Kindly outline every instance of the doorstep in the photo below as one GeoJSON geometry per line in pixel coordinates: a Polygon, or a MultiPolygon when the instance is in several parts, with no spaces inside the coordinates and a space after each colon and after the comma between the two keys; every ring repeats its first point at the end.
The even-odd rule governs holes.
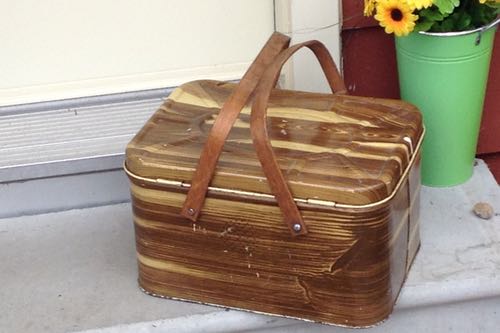
{"type": "Polygon", "coordinates": [[[4,107],[0,107],[0,198],[0,218],[40,214],[49,212],[103,205],[124,202],[129,200],[128,182],[122,170],[126,145],[147,120],[159,107],[172,89],[157,89],[148,91],[134,92],[4,107]]]}
{"type": "MultiPolygon", "coordinates": [[[[0,324],[0,332],[83,332],[91,333],[176,332],[352,332],[352,330],[257,314],[147,296],[138,289],[133,230],[130,204],[124,203],[113,205],[38,215],[0,219],[0,324]]],[[[500,206],[500,189],[483,161],[478,161],[472,179],[465,184],[451,188],[422,188],[421,236],[422,245],[391,317],[380,325],[362,332],[440,332],[444,331],[467,332],[496,332],[500,323],[500,206]],[[471,206],[478,201],[487,201],[493,205],[497,214],[490,220],[479,219],[471,213],[471,206]]]]}

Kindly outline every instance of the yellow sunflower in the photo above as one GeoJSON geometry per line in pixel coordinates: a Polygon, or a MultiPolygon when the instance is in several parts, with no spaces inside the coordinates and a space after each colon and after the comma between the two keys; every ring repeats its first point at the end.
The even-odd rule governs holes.
{"type": "Polygon", "coordinates": [[[418,19],[418,16],[413,14],[413,11],[409,4],[404,0],[377,0],[375,20],[378,20],[380,25],[385,28],[385,33],[393,33],[397,36],[404,36],[409,34],[415,28],[415,23],[418,19]]]}
{"type": "Polygon", "coordinates": [[[418,9],[427,8],[433,5],[434,0],[406,0],[410,7],[418,9]]]}
{"type": "Polygon", "coordinates": [[[372,16],[375,9],[376,4],[377,0],[364,0],[364,15],[367,16],[372,16]]]}

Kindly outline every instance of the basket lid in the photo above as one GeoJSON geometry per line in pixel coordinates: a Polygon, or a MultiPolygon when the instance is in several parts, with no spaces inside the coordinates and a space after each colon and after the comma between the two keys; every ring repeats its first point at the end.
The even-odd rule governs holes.
{"type": "MultiPolygon", "coordinates": [[[[421,114],[415,106],[402,101],[351,96],[301,92],[275,89],[270,96],[267,121],[269,136],[281,169],[295,198],[308,199],[354,205],[365,205],[379,201],[391,195],[400,179],[410,164],[411,158],[423,133],[421,114]]],[[[180,182],[190,184],[206,139],[222,105],[234,88],[236,84],[205,80],[186,83],[176,89],[127,146],[126,165],[129,172],[140,177],[180,182]]],[[[272,194],[255,152],[249,128],[251,107],[247,105],[242,111],[231,131],[218,162],[216,171],[211,183],[211,187],[229,190],[265,194],[272,194]]]]}

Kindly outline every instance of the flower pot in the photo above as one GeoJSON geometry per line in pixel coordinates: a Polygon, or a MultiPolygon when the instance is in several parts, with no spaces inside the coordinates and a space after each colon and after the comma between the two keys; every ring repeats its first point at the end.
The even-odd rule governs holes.
{"type": "Polygon", "coordinates": [[[487,27],[470,31],[454,33],[412,33],[405,37],[396,37],[396,46],[401,98],[419,107],[423,115],[426,133],[423,145],[422,166],[422,184],[430,186],[452,186],[465,182],[471,177],[476,149],[493,44],[496,28],[494,23],[487,27]]]}

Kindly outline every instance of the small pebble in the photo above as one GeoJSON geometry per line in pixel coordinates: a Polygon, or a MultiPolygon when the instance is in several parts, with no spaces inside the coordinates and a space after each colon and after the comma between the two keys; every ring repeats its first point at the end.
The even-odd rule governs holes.
{"type": "Polygon", "coordinates": [[[473,210],[474,214],[479,217],[483,219],[490,219],[493,217],[494,213],[492,206],[490,204],[483,202],[479,202],[474,205],[473,210]]]}

